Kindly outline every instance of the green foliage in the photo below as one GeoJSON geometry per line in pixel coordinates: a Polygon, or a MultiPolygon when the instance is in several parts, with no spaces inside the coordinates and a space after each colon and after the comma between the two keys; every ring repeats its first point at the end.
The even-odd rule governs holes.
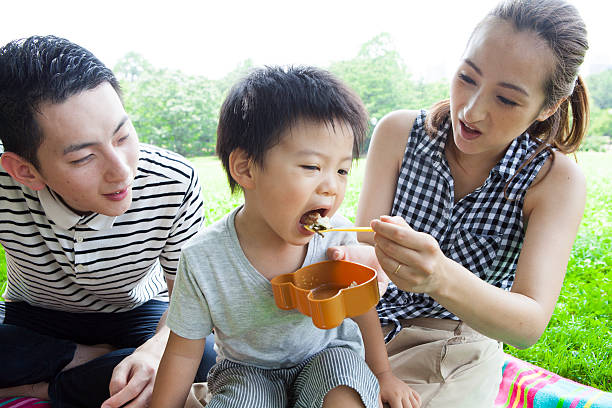
{"type": "Polygon", "coordinates": [[[186,156],[209,154],[213,153],[216,142],[216,118],[222,97],[213,82],[202,77],[190,76],[177,72],[154,69],[140,57],[130,54],[117,65],[116,70],[123,81],[125,109],[130,115],[141,141],[169,149],[186,156]]]}
{"type": "Polygon", "coordinates": [[[580,147],[580,151],[593,151],[602,152],[607,150],[612,143],[612,108],[604,109],[593,107],[590,113],[590,121],[587,135],[580,147]]]}
{"type": "Polygon", "coordinates": [[[116,64],[113,71],[120,83],[125,84],[135,83],[143,74],[156,72],[155,68],[142,56],[140,54],[133,52],[129,52],[116,64]]]}
{"type": "Polygon", "coordinates": [[[608,69],[599,73],[588,76],[585,80],[587,84],[588,90],[594,104],[592,105],[601,109],[605,109],[612,108],[612,69],[608,69]]]}
{"type": "Polygon", "coordinates": [[[416,93],[414,99],[417,102],[413,105],[408,107],[410,109],[428,109],[433,105],[438,102],[449,98],[449,82],[444,80],[445,81],[427,82],[419,81],[416,85],[414,90],[416,93]]]}
{"type": "MultiPolygon", "coordinates": [[[[231,86],[254,65],[250,59],[245,60],[223,78],[218,80],[209,80],[200,76],[190,76],[181,72],[157,69],[139,54],[129,52],[116,64],[114,71],[122,85],[125,108],[130,115],[141,141],[170,149],[188,157],[207,155],[214,153],[218,115],[221,104],[231,86]]],[[[427,108],[437,101],[449,97],[447,80],[429,83],[412,80],[400,55],[394,48],[390,34],[382,33],[363,45],[357,56],[349,60],[332,63],[329,69],[349,84],[363,100],[374,124],[386,114],[396,109],[416,109],[427,108]]],[[[366,141],[364,152],[369,147],[366,141]]]]}
{"type": "Polygon", "coordinates": [[[599,73],[589,76],[585,79],[590,97],[591,110],[590,115],[590,121],[588,131],[588,136],[581,147],[582,151],[604,151],[610,145],[612,136],[612,68],[599,73]]]}
{"type": "MultiPolygon", "coordinates": [[[[216,131],[219,108],[229,88],[253,66],[252,59],[245,60],[223,78],[218,80],[209,80],[200,76],[190,76],[181,72],[157,69],[137,53],[127,53],[117,64],[114,70],[124,89],[124,102],[142,141],[168,148],[189,157],[213,154],[216,141],[216,131]]],[[[373,124],[390,112],[399,109],[426,109],[449,96],[449,85],[447,80],[425,82],[412,78],[388,33],[380,33],[362,46],[357,55],[351,59],[331,63],[328,69],[347,82],[363,100],[373,124]]],[[[612,69],[585,78],[592,98],[592,112],[588,138],[584,142],[583,151],[602,151],[607,143],[605,138],[592,136],[612,136],[612,114],[609,110],[612,106],[612,69]]],[[[369,141],[365,142],[364,151],[368,150],[369,141]]]]}
{"type": "Polygon", "coordinates": [[[253,61],[250,59],[246,59],[237,65],[235,69],[229,73],[219,80],[215,81],[215,85],[222,97],[224,99],[230,89],[237,81],[248,73],[248,71],[254,67],[253,61]]]}
{"type": "Polygon", "coordinates": [[[579,150],[582,151],[605,152],[609,147],[611,145],[612,141],[611,137],[607,136],[603,136],[587,135],[580,146],[579,150]]]}
{"type": "Polygon", "coordinates": [[[2,296],[6,287],[7,283],[6,268],[6,260],[4,254],[4,250],[2,246],[0,246],[0,300],[5,300],[2,296]]]}
{"type": "MultiPolygon", "coordinates": [[[[448,86],[445,81],[430,83],[412,80],[400,55],[394,48],[390,35],[386,33],[381,33],[368,42],[364,44],[356,57],[346,61],[333,62],[328,69],[349,84],[362,99],[374,124],[384,116],[392,111],[400,109],[419,109],[428,107],[437,101],[448,97],[448,86]]],[[[366,142],[365,146],[366,150],[370,142],[366,142]]]]}
{"type": "Polygon", "coordinates": [[[191,160],[198,172],[203,195],[205,220],[203,225],[207,226],[220,219],[234,208],[240,205],[243,201],[243,197],[241,191],[231,196],[226,174],[223,169],[221,162],[215,157],[196,157],[191,160]]]}
{"type": "Polygon", "coordinates": [[[612,108],[602,109],[596,107],[592,107],[590,114],[590,120],[588,132],[589,135],[604,135],[612,138],[612,108]]]}
{"type": "Polygon", "coordinates": [[[388,34],[380,34],[363,45],[357,56],[351,60],[336,62],[330,65],[329,69],[349,84],[362,98],[371,117],[378,120],[393,110],[404,108],[411,104],[414,93],[412,91],[414,86],[406,69],[405,65],[397,51],[393,49],[391,39],[388,34]]]}

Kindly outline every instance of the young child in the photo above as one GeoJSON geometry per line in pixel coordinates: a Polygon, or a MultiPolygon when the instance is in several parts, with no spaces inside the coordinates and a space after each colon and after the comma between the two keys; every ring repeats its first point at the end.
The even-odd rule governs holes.
{"type": "Polygon", "coordinates": [[[275,307],[270,280],[274,277],[326,259],[327,247],[357,242],[353,233],[330,232],[321,237],[304,228],[305,219],[314,212],[330,217],[333,225],[350,224],[347,220],[335,213],[342,202],[353,157],[357,157],[367,129],[367,114],[358,96],[328,72],[310,67],[283,68],[269,67],[255,71],[235,85],[222,106],[218,130],[217,150],[227,174],[231,190],[242,189],[245,204],[196,236],[183,249],[167,322],[171,333],[156,379],[151,407],[183,407],[204,349],[206,336],[214,329],[219,358],[208,375],[208,386],[212,396],[207,406],[269,407],[306,406],[379,407],[381,397],[393,407],[418,407],[420,397],[391,373],[375,308],[358,318],[346,319],[335,329],[322,330],[315,327],[311,319],[295,310],[287,311],[275,307]]]}

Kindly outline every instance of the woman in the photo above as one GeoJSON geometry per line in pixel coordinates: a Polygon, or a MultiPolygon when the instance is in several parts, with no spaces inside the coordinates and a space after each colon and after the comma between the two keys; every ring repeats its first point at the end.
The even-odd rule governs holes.
{"type": "Polygon", "coordinates": [[[577,74],[587,48],[586,29],[575,8],[559,0],[518,0],[501,3],[474,29],[450,87],[450,100],[436,104],[429,112],[396,111],[381,119],[373,134],[356,221],[357,225],[372,224],[375,234],[362,234],[359,239],[374,245],[377,257],[391,282],[377,307],[394,373],[421,394],[423,407],[491,407],[498,390],[503,359],[501,341],[522,349],[531,346],[540,338],[551,316],[561,288],[569,255],[583,212],[585,200],[585,180],[578,166],[564,154],[575,152],[583,138],[589,118],[585,84],[577,74]]]}

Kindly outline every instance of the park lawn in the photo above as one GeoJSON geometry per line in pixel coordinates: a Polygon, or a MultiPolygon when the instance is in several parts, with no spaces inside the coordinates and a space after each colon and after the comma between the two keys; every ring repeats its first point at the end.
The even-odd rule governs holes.
{"type": "Polygon", "coordinates": [[[587,199],[583,219],[571,255],[564,284],[552,318],[545,332],[537,344],[526,350],[517,350],[506,346],[507,352],[571,379],[607,391],[612,391],[612,213],[610,203],[612,199],[612,153],[585,152],[578,155],[578,162],[587,177],[587,199]]]}
{"type": "MultiPolygon", "coordinates": [[[[612,212],[609,204],[612,200],[612,153],[583,152],[578,155],[578,163],[582,167],[588,182],[587,200],[584,217],[569,262],[566,278],[555,311],[545,332],[537,344],[526,350],[518,350],[505,345],[506,352],[575,381],[607,391],[612,391],[612,315],[610,297],[612,293],[612,212]]],[[[242,202],[241,194],[230,195],[227,180],[219,161],[211,156],[191,159],[198,171],[203,192],[206,221],[205,226],[219,219],[242,202]]],[[[365,168],[365,160],[359,160],[354,166],[351,172],[345,200],[339,211],[350,219],[354,220],[360,187],[365,168]]],[[[3,252],[0,247],[0,281],[4,286],[6,278],[3,252]]]]}

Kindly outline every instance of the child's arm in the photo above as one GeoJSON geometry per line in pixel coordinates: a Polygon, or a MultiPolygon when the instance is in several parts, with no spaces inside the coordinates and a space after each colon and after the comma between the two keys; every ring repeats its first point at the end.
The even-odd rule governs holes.
{"type": "Polygon", "coordinates": [[[376,309],[372,308],[366,314],[352,318],[359,326],[363,338],[365,349],[365,359],[368,365],[379,381],[380,387],[380,398],[392,408],[416,408],[420,406],[420,396],[406,384],[394,375],[391,370],[376,309]]]}
{"type": "Polygon", "coordinates": [[[162,359],[159,365],[158,372],[156,378],[150,408],[182,408],[187,397],[194,379],[202,357],[205,345],[205,338],[193,340],[184,338],[171,331],[169,337],[162,359]]]}

